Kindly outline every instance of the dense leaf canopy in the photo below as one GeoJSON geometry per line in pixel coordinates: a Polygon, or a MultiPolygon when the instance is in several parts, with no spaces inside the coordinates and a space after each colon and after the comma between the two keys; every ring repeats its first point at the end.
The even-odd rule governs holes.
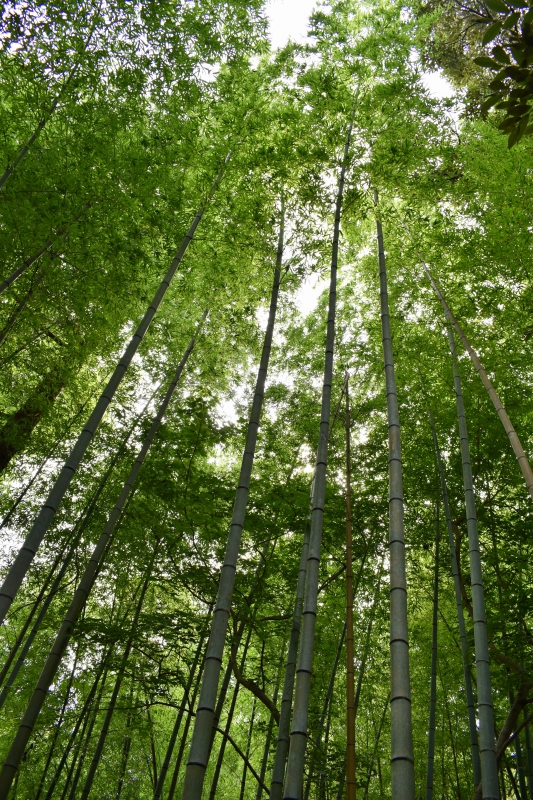
{"type": "MultiPolygon", "coordinates": [[[[4,279],[24,267],[0,296],[0,499],[2,568],[6,574],[109,377],[158,288],[199,208],[205,212],[176,274],[78,469],[2,627],[0,675],[4,684],[61,564],[65,567],[23,665],[1,700],[0,751],[5,759],[70,599],[191,336],[197,341],[113,536],[15,776],[11,799],[80,798],[118,675],[122,683],[92,787],[92,797],[153,798],[178,712],[185,709],[161,797],[180,797],[202,660],[220,576],[268,310],[283,203],[285,232],[280,298],[222,669],[239,661],[241,684],[232,673],[221,718],[209,762],[203,797],[259,799],[258,776],[268,789],[278,732],[264,697],[279,707],[318,437],[335,198],[348,125],[353,124],[342,209],[331,427],[304,789],[316,800],[343,796],[346,741],[346,672],[342,647],[345,616],[345,413],[341,399],[347,370],[351,405],[351,488],[355,598],[355,676],[362,678],[356,721],[357,796],[390,797],[388,472],[387,403],[383,370],[375,214],[382,220],[389,276],[389,302],[402,439],[414,758],[417,798],[426,792],[435,544],[440,531],[434,795],[465,799],[474,793],[463,671],[450,555],[429,412],[433,415],[443,458],[463,589],[469,657],[476,692],[465,501],[447,320],[422,267],[427,265],[494,384],[527,454],[533,454],[533,254],[531,249],[533,180],[527,110],[514,114],[530,77],[529,9],[494,0],[466,10],[444,3],[324,0],[310,18],[308,43],[271,50],[264,7],[258,0],[139,1],[73,0],[42,3],[5,2],[0,30],[0,236],[4,279]],[[455,86],[443,100],[426,89],[427,67],[442,67],[455,86]],[[512,58],[525,75],[501,74],[490,103],[490,61],[512,58]]],[[[480,539],[497,737],[517,696],[524,700],[509,735],[527,718],[533,682],[532,504],[507,435],[471,360],[458,340],[480,539]]],[[[508,745],[501,763],[502,791],[525,799],[533,790],[533,753],[528,726],[508,745]]]]}

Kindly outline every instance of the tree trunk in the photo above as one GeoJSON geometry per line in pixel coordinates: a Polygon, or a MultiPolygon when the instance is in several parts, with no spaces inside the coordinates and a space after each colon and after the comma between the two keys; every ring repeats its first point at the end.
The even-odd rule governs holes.
{"type": "Polygon", "coordinates": [[[119,775],[117,783],[117,789],[115,795],[115,800],[120,800],[124,784],[131,745],[131,738],[130,731],[132,715],[132,710],[134,695],[134,676],[132,675],[131,683],[130,687],[129,706],[127,713],[126,720],[125,732],[122,751],[119,775]]]}
{"type": "Polygon", "coordinates": [[[140,345],[176,272],[201,220],[208,202],[221,179],[230,154],[228,154],[223,168],[213,183],[207,199],[194,219],[151,303],[105,388],[78,439],[39,513],[0,590],[0,622],[2,622],[23,580],[48,529],[86,451],[124,375],[140,345]]]}
{"type": "Polygon", "coordinates": [[[437,643],[438,621],[439,555],[440,538],[439,513],[439,500],[437,497],[436,506],[436,535],[434,580],[433,603],[432,634],[432,645],[431,668],[429,726],[427,766],[426,785],[426,800],[433,800],[433,785],[436,717],[436,692],[437,670],[437,643]]]}
{"type": "Polygon", "coordinates": [[[484,800],[500,800],[494,732],[494,726],[487,629],[484,602],[480,548],[477,525],[477,518],[465,412],[461,386],[461,381],[456,359],[456,354],[453,333],[448,330],[452,358],[459,429],[466,511],[470,562],[474,631],[478,704],[482,792],[484,800]]]}
{"type": "Polygon", "coordinates": [[[442,305],[445,315],[453,326],[459,336],[491,399],[511,444],[524,478],[529,494],[533,499],[533,472],[522,446],[502,403],[477,355],[453,314],[424,261],[420,258],[421,262],[430,283],[442,305]]]}
{"type": "Polygon", "coordinates": [[[81,800],[85,800],[89,797],[100,760],[122,683],[128,659],[130,655],[142,607],[151,576],[154,560],[158,550],[158,542],[153,550],[133,619],[128,640],[123,654],[106,714],[84,785],[80,796],[81,800]]]}
{"type": "MultiPolygon", "coordinates": [[[[525,729],[526,757],[528,778],[528,787],[530,800],[533,800],[533,755],[530,730],[529,724],[526,724],[525,729]]],[[[527,710],[524,710],[524,720],[527,716],[527,710]]]]}
{"type": "Polygon", "coordinates": [[[355,740],[355,721],[354,636],[353,609],[354,598],[353,583],[352,523],[351,510],[351,457],[350,434],[349,376],[347,371],[345,385],[345,404],[346,462],[346,619],[347,623],[346,632],[346,664],[347,676],[346,681],[347,715],[346,778],[346,800],[356,800],[356,763],[355,740]]]}
{"type": "Polygon", "coordinates": [[[307,565],[303,619],[295,687],[295,699],[284,793],[285,800],[297,800],[301,797],[307,739],[308,713],[315,631],[320,557],[326,484],[326,479],[334,350],[339,237],[344,185],[353,125],[353,117],[346,138],[337,194],[332,250],[329,301],[320,428],[314,483],[308,560],[307,565]]]}
{"type": "Polygon", "coordinates": [[[210,749],[211,734],[227,626],[230,613],[234,582],[243,527],[261,412],[277,308],[283,252],[284,220],[284,211],[282,207],[275,273],[268,320],[244,449],[225,555],[220,578],[217,598],[207,650],[200,694],[184,783],[182,797],[187,800],[200,800],[210,749]]]}
{"type": "Polygon", "coordinates": [[[0,800],[6,800],[12,780],[17,769],[45,698],[70,639],[72,630],[78,619],[94,583],[98,570],[126,503],[132,492],[136,479],[157,432],[188,358],[195,344],[194,335],[187,348],[162,402],[115,506],[109,516],[108,521],[94,549],[48,657],[14,741],[0,774],[0,800]]]}
{"type": "MultiPolygon", "coordinates": [[[[12,459],[27,447],[32,432],[46,414],[64,387],[67,377],[70,372],[70,366],[65,365],[57,366],[48,372],[19,409],[11,415],[0,430],[0,473],[6,469],[12,459]]],[[[0,602],[4,599],[0,595],[0,602]]]]}
{"type": "MultiPolygon", "coordinates": [[[[408,641],[407,604],[407,590],[405,568],[405,550],[401,447],[400,429],[388,301],[386,263],[381,222],[378,216],[376,220],[380,274],[381,316],[388,419],[389,449],[389,539],[390,561],[390,605],[391,611],[390,634],[391,658],[391,764],[392,800],[414,800],[415,796],[408,641]]],[[[374,198],[377,206],[378,195],[376,191],[374,198]]]]}

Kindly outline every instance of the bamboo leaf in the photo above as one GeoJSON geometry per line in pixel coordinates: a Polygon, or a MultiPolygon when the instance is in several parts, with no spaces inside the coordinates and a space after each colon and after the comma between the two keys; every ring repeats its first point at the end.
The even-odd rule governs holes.
{"type": "Polygon", "coordinates": [[[483,45],[486,45],[495,39],[497,35],[501,32],[502,26],[502,22],[497,21],[490,25],[485,33],[482,40],[483,45]]]}

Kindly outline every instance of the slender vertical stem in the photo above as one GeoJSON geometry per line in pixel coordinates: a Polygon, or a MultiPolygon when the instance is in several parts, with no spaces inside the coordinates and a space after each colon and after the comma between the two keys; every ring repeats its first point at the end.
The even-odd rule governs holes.
{"type": "Polygon", "coordinates": [[[347,133],[337,193],[332,249],[328,313],[319,441],[317,452],[312,508],[309,550],[306,579],[302,631],[296,676],[294,708],[284,794],[285,800],[297,800],[301,797],[307,737],[309,701],[316,621],[319,571],[325,497],[331,397],[334,351],[338,258],[340,226],[344,185],[353,125],[353,116],[347,133]]]}
{"type": "MultiPolygon", "coordinates": [[[[533,753],[531,739],[530,727],[528,723],[524,730],[525,734],[526,754],[528,781],[529,800],[533,800],[533,753]]],[[[523,713],[525,718],[527,718],[527,709],[525,709],[523,713]]]]}
{"type": "MultiPolygon", "coordinates": [[[[263,792],[261,784],[263,784],[266,772],[268,759],[270,751],[274,721],[274,717],[271,712],[269,719],[262,760],[260,774],[259,773],[260,781],[257,787],[256,796],[255,800],[261,800],[263,792]]],[[[281,657],[276,680],[276,684],[273,699],[274,705],[277,705],[277,701],[279,690],[283,660],[284,647],[281,652],[281,657]]],[[[280,723],[281,721],[281,714],[280,716],[280,723]]],[[[271,797],[271,792],[269,796],[271,797]]]]}
{"type": "MultiPolygon", "coordinates": [[[[221,770],[224,757],[227,740],[227,736],[230,731],[240,686],[239,682],[236,682],[225,726],[223,739],[222,739],[209,795],[209,800],[214,800],[217,788],[221,770]]],[[[241,660],[241,669],[244,667],[251,637],[252,632],[252,628],[250,628],[246,639],[241,660]]]]}
{"type": "Polygon", "coordinates": [[[347,800],[356,800],[356,765],[355,742],[355,700],[354,661],[354,638],[353,605],[354,601],[353,584],[352,522],[351,511],[351,462],[350,429],[349,376],[347,371],[345,385],[345,422],[346,444],[346,619],[347,623],[346,646],[346,668],[347,672],[346,685],[347,707],[346,791],[347,800]]]}
{"type": "MultiPolygon", "coordinates": [[[[391,758],[392,800],[414,800],[415,794],[411,710],[407,608],[407,592],[405,562],[404,518],[400,429],[388,301],[386,263],[381,222],[378,215],[376,219],[380,277],[381,314],[388,420],[389,446],[389,539],[390,561],[390,609],[391,689],[391,758]]],[[[377,206],[378,196],[376,191],[374,197],[377,206]]]]}
{"type": "Polygon", "coordinates": [[[481,768],[474,698],[469,660],[468,646],[461,593],[460,582],[451,513],[443,464],[433,416],[431,411],[429,411],[430,420],[439,473],[450,550],[451,562],[460,638],[467,709],[469,725],[470,749],[473,771],[473,778],[474,786],[478,785],[481,780],[481,768]]]}
{"type": "MultiPolygon", "coordinates": [[[[225,165],[213,183],[207,200],[197,213],[152,301],[107,384],[52,488],[21,548],[0,589],[0,622],[3,620],[24,578],[70,484],[85,453],[89,446],[96,431],[151,323],[181,262],[207,207],[207,203],[223,176],[225,165]]],[[[231,155],[227,154],[226,163],[231,155]]]]}
{"type": "Polygon", "coordinates": [[[429,725],[428,742],[427,770],[426,779],[426,800],[433,800],[433,784],[436,718],[436,692],[437,670],[437,644],[438,622],[439,553],[440,539],[439,500],[437,497],[436,506],[436,536],[434,578],[433,605],[432,630],[432,645],[431,668],[429,725]]]}
{"type": "Polygon", "coordinates": [[[387,697],[384,707],[376,735],[373,751],[369,767],[363,796],[363,800],[366,800],[367,796],[374,763],[377,753],[379,745],[379,742],[389,703],[389,697],[387,697]]]}
{"type": "Polygon", "coordinates": [[[88,800],[102,753],[124,676],[127,662],[131,652],[140,614],[151,577],[153,565],[158,549],[158,542],[153,550],[136,607],[127,642],[120,664],[112,693],[97,743],[80,797],[83,800],[88,800]]]}
{"type": "Polygon", "coordinates": [[[453,333],[449,328],[448,334],[453,366],[462,462],[470,562],[473,616],[478,700],[482,794],[484,800],[500,800],[494,734],[494,721],[491,686],[487,628],[484,600],[480,547],[477,524],[477,518],[466,419],[453,333]]]}
{"type": "Polygon", "coordinates": [[[163,762],[160,771],[157,783],[155,788],[153,800],[158,800],[162,795],[165,781],[175,744],[186,707],[186,703],[189,699],[189,694],[196,672],[198,663],[204,648],[205,640],[205,635],[200,638],[189,673],[188,679],[185,688],[181,706],[178,712],[163,762]]]}
{"type": "Polygon", "coordinates": [[[44,666],[8,755],[0,773],[0,800],[6,800],[13,779],[21,760],[41,709],[71,637],[72,631],[85,605],[110,542],[122,514],[124,507],[131,495],[137,478],[161,423],[190,354],[195,344],[196,336],[192,337],[168,389],[115,505],[110,514],[108,520],[88,562],[44,666]]]}
{"type": "Polygon", "coordinates": [[[436,282],[429,271],[427,264],[420,257],[421,263],[428,279],[442,305],[445,315],[458,334],[480,378],[488,393],[508,437],[523,475],[529,494],[533,499],[533,472],[518,436],[496,391],[477,355],[452,312],[436,282]]]}
{"type": "Polygon", "coordinates": [[[292,624],[289,642],[281,703],[278,736],[270,789],[270,800],[281,800],[285,771],[285,767],[289,746],[290,719],[300,630],[305,585],[310,531],[310,519],[306,523],[303,540],[297,583],[296,596],[292,620],[292,624]]]}
{"type": "Polygon", "coordinates": [[[252,710],[249,727],[246,751],[246,760],[243,764],[243,770],[241,780],[241,788],[239,798],[239,800],[244,800],[244,796],[246,787],[246,780],[248,768],[247,761],[249,760],[251,745],[253,729],[255,718],[256,700],[258,699],[254,696],[252,706],[252,710]]]}
{"type": "Polygon", "coordinates": [[[269,362],[277,308],[283,252],[284,220],[284,209],[282,205],[281,219],[274,279],[271,297],[269,315],[247,433],[224,560],[221,573],[217,598],[207,650],[200,694],[182,794],[183,800],[200,800],[210,751],[211,734],[227,626],[231,608],[233,589],[240,545],[245,518],[248,495],[269,362]]]}

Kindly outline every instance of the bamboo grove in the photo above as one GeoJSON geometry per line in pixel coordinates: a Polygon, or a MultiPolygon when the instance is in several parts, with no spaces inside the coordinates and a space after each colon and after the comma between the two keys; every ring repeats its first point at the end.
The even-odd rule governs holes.
{"type": "Polygon", "coordinates": [[[459,8],[454,2],[324,0],[310,17],[307,44],[270,47],[265,6],[258,0],[171,2],[65,0],[55,3],[5,3],[2,10],[0,57],[0,530],[1,535],[0,798],[7,800],[202,800],[346,800],[461,798],[533,800],[533,654],[532,497],[533,169],[528,115],[530,10],[526,3],[492,0],[459,8]],[[438,100],[427,88],[427,71],[437,67],[451,82],[447,97],[438,100]]]}

